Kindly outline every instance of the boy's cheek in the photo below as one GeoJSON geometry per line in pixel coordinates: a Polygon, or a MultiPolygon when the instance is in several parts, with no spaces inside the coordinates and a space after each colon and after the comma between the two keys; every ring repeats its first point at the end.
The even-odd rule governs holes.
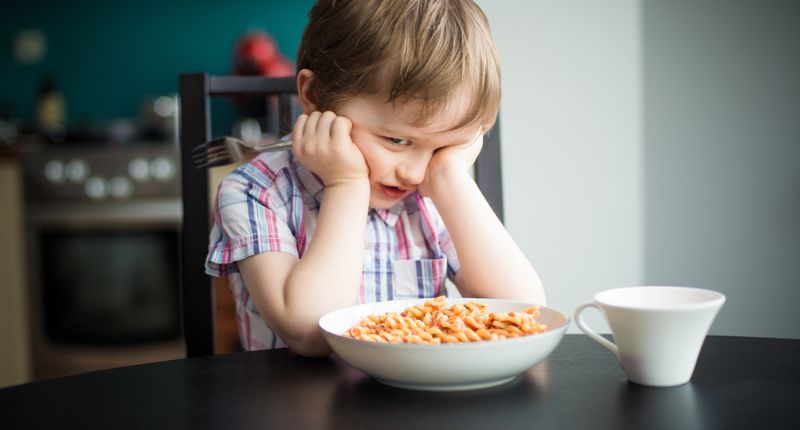
{"type": "Polygon", "coordinates": [[[351,132],[350,136],[353,143],[362,153],[366,153],[368,139],[364,136],[358,133],[351,132]]]}
{"type": "Polygon", "coordinates": [[[358,148],[361,152],[368,170],[368,175],[371,180],[372,178],[374,165],[372,158],[368,152],[366,152],[357,145],[358,148]]]}

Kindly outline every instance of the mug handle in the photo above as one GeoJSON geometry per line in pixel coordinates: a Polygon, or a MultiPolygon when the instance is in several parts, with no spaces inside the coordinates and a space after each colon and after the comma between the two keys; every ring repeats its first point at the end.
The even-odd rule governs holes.
{"type": "Polygon", "coordinates": [[[592,307],[602,312],[602,311],[594,302],[588,302],[578,306],[574,312],[574,316],[575,322],[579,329],[584,332],[584,333],[614,354],[614,356],[619,360],[619,351],[617,346],[612,342],[606,339],[595,332],[582,320],[581,313],[587,308],[592,307]]]}

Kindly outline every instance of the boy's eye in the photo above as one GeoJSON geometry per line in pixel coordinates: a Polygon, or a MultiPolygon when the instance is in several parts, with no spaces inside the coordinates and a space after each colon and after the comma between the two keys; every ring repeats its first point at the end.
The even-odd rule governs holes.
{"type": "Polygon", "coordinates": [[[406,139],[391,137],[385,137],[385,139],[392,143],[394,145],[404,146],[410,144],[410,142],[406,139]]]}

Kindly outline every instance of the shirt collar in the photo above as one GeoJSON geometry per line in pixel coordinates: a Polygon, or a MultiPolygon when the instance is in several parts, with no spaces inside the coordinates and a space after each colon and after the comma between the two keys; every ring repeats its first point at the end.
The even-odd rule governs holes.
{"type": "Polygon", "coordinates": [[[372,209],[381,220],[390,227],[394,227],[402,212],[405,208],[407,198],[399,202],[390,208],[388,209],[372,209]]]}

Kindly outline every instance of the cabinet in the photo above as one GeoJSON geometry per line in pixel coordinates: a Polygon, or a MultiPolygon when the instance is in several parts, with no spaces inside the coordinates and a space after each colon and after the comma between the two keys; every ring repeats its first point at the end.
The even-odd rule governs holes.
{"type": "Polygon", "coordinates": [[[25,247],[23,241],[24,234],[21,173],[18,158],[13,155],[7,156],[0,153],[0,387],[24,383],[30,381],[31,373],[29,327],[27,295],[25,289],[25,278],[24,261],[25,247]]]}

